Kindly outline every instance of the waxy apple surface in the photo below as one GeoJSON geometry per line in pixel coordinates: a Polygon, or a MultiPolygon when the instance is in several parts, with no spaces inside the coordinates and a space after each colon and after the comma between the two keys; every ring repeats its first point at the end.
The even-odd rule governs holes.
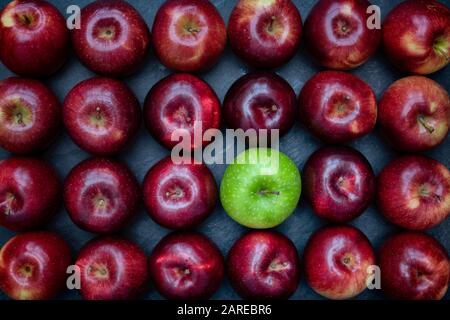
{"type": "Polygon", "coordinates": [[[450,100],[448,92],[440,85],[436,82],[428,78],[421,76],[410,76],[398,80],[388,87],[384,93],[379,103],[379,121],[381,129],[391,145],[397,149],[402,151],[415,152],[424,151],[432,148],[444,141],[448,133],[450,125],[450,100]]]}
{"type": "Polygon", "coordinates": [[[60,12],[51,4],[46,1],[38,0],[22,0],[20,1],[11,1],[3,10],[0,14],[0,60],[12,71],[22,76],[37,77],[46,77],[54,73],[62,67],[68,56],[70,44],[70,35],[64,18],[60,12]]]}
{"type": "Polygon", "coordinates": [[[237,222],[250,228],[262,229],[275,227],[280,224],[290,216],[296,208],[301,192],[301,178],[297,166],[287,155],[272,149],[254,148],[245,151],[238,155],[233,163],[227,167],[221,183],[220,192],[221,203],[228,215],[237,222]]]}
{"type": "Polygon", "coordinates": [[[117,80],[109,78],[97,77],[85,80],[76,85],[67,95],[64,102],[63,113],[63,118],[65,126],[70,136],[79,147],[88,152],[98,155],[112,155],[124,150],[129,145],[131,140],[135,135],[139,128],[141,113],[139,103],[133,92],[123,83],[117,80]]]}
{"type": "Polygon", "coordinates": [[[218,129],[220,124],[220,102],[212,88],[206,82],[195,76],[188,74],[173,74],[161,80],[151,88],[146,98],[144,106],[144,117],[147,128],[154,138],[168,149],[172,148],[179,143],[178,137],[181,141],[181,135],[186,134],[190,140],[190,148],[195,149],[200,148],[210,143],[210,141],[196,141],[194,133],[197,129],[200,133],[202,138],[205,131],[209,129],[218,129]]]}
{"type": "Polygon", "coordinates": [[[115,236],[109,236],[96,238],[87,243],[80,251],[76,260],[76,265],[80,268],[81,276],[80,280],[82,297],[86,300],[121,300],[136,299],[145,291],[148,281],[148,267],[146,255],[142,249],[131,241],[115,236]]]}
{"type": "Polygon", "coordinates": [[[229,252],[227,261],[229,279],[233,287],[243,298],[254,299],[282,299],[287,298],[293,294],[299,285],[300,271],[299,260],[296,248],[290,239],[277,232],[263,230],[265,231],[253,231],[248,233],[235,242],[229,252]]]}
{"type": "Polygon", "coordinates": [[[159,9],[155,17],[152,29],[153,44],[156,54],[162,63],[170,69],[183,72],[196,72],[211,68],[218,60],[225,47],[226,41],[226,31],[225,24],[220,14],[212,3],[207,0],[167,0],[159,9]]]}
{"type": "Polygon", "coordinates": [[[72,45],[80,61],[88,68],[97,73],[110,76],[122,77],[127,76],[137,71],[144,61],[150,41],[150,36],[148,28],[144,20],[136,9],[127,2],[120,0],[98,0],[89,4],[81,10],[80,16],[81,24],[79,29],[72,30],[72,45]]]}
{"type": "Polygon", "coordinates": [[[296,52],[300,43],[302,28],[302,23],[301,16],[298,10],[291,0],[240,0],[231,13],[228,25],[228,35],[231,46],[234,52],[248,64],[254,67],[259,68],[266,69],[279,67],[290,60],[296,52]]]}
{"type": "Polygon", "coordinates": [[[374,14],[367,11],[372,4],[365,0],[320,0],[314,5],[305,22],[304,31],[305,42],[312,58],[320,65],[327,68],[339,70],[347,70],[355,68],[367,61],[375,52],[381,40],[382,35],[380,28],[368,28],[369,17],[374,14]]]}
{"type": "Polygon", "coordinates": [[[383,45],[386,53],[396,67],[409,72],[417,74],[429,74],[437,71],[445,67],[450,62],[450,11],[449,7],[442,3],[432,0],[423,1],[409,0],[401,3],[394,8],[386,17],[383,24],[383,45]]]}
{"type": "Polygon", "coordinates": [[[51,216],[55,213],[59,202],[60,191],[61,185],[57,174],[50,164],[40,159],[14,157],[0,161],[0,225],[12,231],[21,232],[40,227],[49,220],[51,216]]]}
{"type": "Polygon", "coordinates": [[[4,244],[0,251],[0,289],[11,298],[17,300],[39,300],[54,299],[58,293],[62,291],[66,283],[67,269],[71,262],[71,252],[70,248],[63,238],[54,232],[42,231],[36,232],[29,232],[17,235],[4,244]]]}
{"type": "Polygon", "coordinates": [[[223,109],[224,118],[229,127],[236,129],[241,129],[245,130],[252,129],[258,130],[263,129],[274,129],[279,130],[280,135],[285,134],[293,125],[295,121],[296,109],[296,98],[295,93],[289,83],[275,73],[265,72],[254,72],[246,75],[237,80],[230,88],[225,97],[223,109]]]}
{"type": "Polygon", "coordinates": [[[448,255],[445,248],[437,241],[429,235],[417,232],[404,232],[388,238],[382,246],[379,253],[379,265],[381,269],[381,286],[383,291],[390,297],[394,299],[409,300],[438,300],[443,298],[447,291],[450,279],[450,264],[448,255]]]}
{"type": "Polygon", "coordinates": [[[326,142],[335,144],[344,143],[363,136],[367,134],[375,127],[377,116],[377,107],[375,94],[370,86],[365,82],[352,74],[336,71],[324,71],[318,73],[308,80],[302,89],[299,98],[299,109],[300,117],[305,126],[313,132],[318,137],[326,142]]]}
{"type": "Polygon", "coordinates": [[[170,157],[166,157],[153,166],[149,171],[146,176],[143,183],[143,195],[145,205],[150,216],[158,223],[166,228],[175,229],[187,229],[198,225],[206,219],[212,212],[216,206],[218,195],[217,185],[211,172],[205,164],[175,164],[170,157]]]}
{"type": "Polygon", "coordinates": [[[389,163],[382,171],[378,178],[377,204],[380,210],[388,220],[397,225],[407,229],[418,230],[428,229],[437,225],[445,220],[450,215],[450,171],[444,165],[433,159],[424,156],[412,155],[398,158],[389,163]]]}
{"type": "Polygon", "coordinates": [[[342,226],[338,225],[323,228],[315,232],[308,241],[303,257],[306,279],[311,288],[319,294],[330,299],[336,299],[340,300],[354,297],[366,289],[366,281],[370,274],[368,268],[375,264],[375,255],[368,239],[360,230],[350,226],[342,226]]]}
{"type": "Polygon", "coordinates": [[[60,129],[61,115],[61,107],[57,98],[51,90],[46,86],[38,81],[30,79],[14,77],[10,77],[0,82],[0,146],[8,151],[19,154],[26,154],[38,152],[48,147],[50,143],[54,141],[60,129]]]}
{"type": "Polygon", "coordinates": [[[64,200],[66,208],[69,213],[70,217],[76,225],[85,230],[96,233],[109,233],[116,232],[125,226],[135,214],[138,208],[140,197],[140,192],[139,185],[133,174],[125,165],[110,159],[102,158],[92,158],[82,162],[72,169],[65,180],[64,187],[64,200]]]}
{"type": "Polygon", "coordinates": [[[174,233],[168,235],[159,242],[151,254],[149,261],[149,267],[151,279],[156,288],[164,297],[174,300],[188,300],[209,299],[220,286],[224,273],[224,263],[223,258],[219,250],[213,242],[201,234],[190,232],[174,233]]]}
{"type": "Polygon", "coordinates": [[[364,156],[358,151],[348,147],[324,147],[313,153],[306,163],[303,170],[303,179],[305,194],[313,209],[316,214],[321,217],[336,222],[344,222],[352,220],[362,214],[364,210],[366,210],[375,194],[375,176],[370,164],[364,156]]]}

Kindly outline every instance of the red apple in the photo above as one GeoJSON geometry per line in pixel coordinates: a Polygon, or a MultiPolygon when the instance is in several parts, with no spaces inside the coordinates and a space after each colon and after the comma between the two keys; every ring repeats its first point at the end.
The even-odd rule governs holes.
{"type": "Polygon", "coordinates": [[[228,255],[228,261],[227,265],[229,279],[233,287],[243,298],[250,299],[278,299],[287,298],[293,294],[298,287],[300,275],[299,264],[299,260],[296,248],[291,240],[279,233],[272,231],[252,231],[240,238],[232,247],[228,255]]]}
{"type": "Polygon", "coordinates": [[[65,181],[64,188],[64,199],[66,208],[73,222],[83,229],[95,233],[112,233],[117,231],[124,227],[135,214],[138,208],[140,196],[140,191],[138,183],[132,173],[125,165],[115,161],[104,158],[92,158],[82,162],[72,169],[65,181]]]}
{"type": "Polygon", "coordinates": [[[210,68],[217,62],[225,47],[226,41],[226,31],[225,24],[220,14],[214,6],[209,0],[167,0],[158,10],[153,24],[152,31],[153,43],[156,55],[165,66],[171,69],[184,72],[194,72],[204,70],[210,68]]]}
{"type": "Polygon", "coordinates": [[[309,51],[318,64],[327,68],[341,70],[347,70],[355,68],[367,61],[375,52],[381,40],[381,29],[369,29],[367,25],[367,21],[370,15],[366,9],[372,4],[365,0],[319,0],[315,5],[309,14],[305,22],[304,31],[305,40],[309,51]]]}
{"type": "Polygon", "coordinates": [[[10,2],[3,10],[0,14],[0,60],[13,72],[23,76],[38,77],[45,77],[54,73],[59,70],[67,59],[69,51],[70,41],[69,31],[66,27],[65,19],[53,5],[43,0],[16,0],[10,2]]]}
{"type": "Polygon", "coordinates": [[[191,138],[191,148],[194,149],[207,145],[210,141],[202,141],[202,145],[198,145],[197,141],[193,140],[194,134],[195,124],[201,125],[201,137],[203,137],[204,132],[209,129],[218,129],[220,124],[220,102],[212,88],[198,77],[188,74],[173,74],[157,82],[149,92],[146,98],[144,108],[144,118],[148,129],[155,139],[157,139],[161,144],[170,149],[180,142],[176,140],[172,140],[172,135],[175,131],[188,133],[191,138]]]}
{"type": "Polygon", "coordinates": [[[427,74],[432,73],[445,67],[450,62],[450,10],[446,5],[433,0],[409,0],[401,3],[394,8],[387,16],[383,24],[383,43],[385,51],[388,56],[397,67],[408,72],[419,74],[427,74]]]}
{"type": "Polygon", "coordinates": [[[444,221],[450,215],[450,172],[444,165],[433,159],[422,156],[415,156],[411,155],[398,158],[391,162],[383,169],[378,178],[378,190],[377,195],[379,208],[386,218],[395,224],[407,229],[417,230],[421,230],[433,227],[444,221]]]}
{"type": "Polygon", "coordinates": [[[311,288],[319,294],[330,299],[348,299],[354,297],[366,289],[366,281],[370,273],[368,273],[368,267],[375,264],[375,256],[371,245],[368,239],[362,232],[355,228],[350,226],[329,226],[321,229],[312,235],[306,246],[304,254],[304,264],[306,279],[311,288]]]}
{"type": "Polygon", "coordinates": [[[186,229],[194,227],[204,221],[213,211],[217,202],[218,194],[217,187],[213,176],[206,165],[202,164],[177,164],[173,163],[170,157],[166,157],[151,168],[144,179],[143,188],[144,201],[149,215],[158,223],[166,228],[175,229],[186,229]]]}
{"type": "Polygon", "coordinates": [[[257,130],[264,129],[275,129],[279,130],[281,135],[289,131],[295,122],[296,112],[296,98],[295,93],[289,83],[274,73],[264,72],[256,72],[245,75],[236,81],[229,90],[225,98],[223,114],[228,126],[234,129],[240,128],[244,130],[253,129],[257,130]]]}
{"type": "Polygon", "coordinates": [[[64,239],[54,232],[40,231],[38,232],[30,232],[17,235],[12,238],[1,248],[0,255],[0,287],[3,292],[11,298],[17,300],[36,300],[53,299],[64,288],[67,274],[66,271],[71,262],[71,251],[64,239]]]}
{"type": "Polygon", "coordinates": [[[174,233],[170,234],[161,240],[152,252],[149,263],[150,276],[157,290],[165,297],[169,299],[189,300],[206,299],[210,298],[215,291],[219,288],[224,274],[224,267],[223,258],[219,250],[213,242],[204,236],[197,233],[188,232],[186,233],[174,233]]]}
{"type": "Polygon", "coordinates": [[[36,228],[41,226],[48,221],[51,216],[55,213],[59,203],[60,189],[60,182],[56,172],[48,163],[38,159],[13,157],[5,160],[0,160],[0,225],[10,230],[20,232],[36,228]]]}
{"type": "Polygon", "coordinates": [[[112,155],[124,150],[138,131],[140,122],[140,108],[138,100],[130,89],[123,83],[115,79],[95,77],[81,82],[74,87],[67,95],[64,102],[63,115],[65,126],[69,134],[78,146],[88,152],[99,155],[112,155]]]}
{"type": "Polygon", "coordinates": [[[55,138],[59,131],[60,125],[61,108],[57,98],[50,89],[43,84],[35,80],[13,77],[0,81],[0,146],[8,151],[21,154],[32,153],[45,149],[55,138]]]}
{"type": "Polygon", "coordinates": [[[370,86],[365,82],[352,74],[334,71],[324,71],[318,73],[308,80],[301,91],[299,98],[300,110],[300,116],[305,126],[309,128],[316,136],[327,142],[336,144],[346,142],[363,136],[369,133],[375,126],[377,115],[376,97],[370,86]]]}
{"type": "Polygon", "coordinates": [[[135,299],[146,290],[148,278],[147,258],[142,249],[131,241],[118,237],[109,236],[105,237],[96,238],[87,243],[80,251],[75,264],[80,268],[81,276],[80,280],[82,297],[87,300],[116,300],[135,299]]]}
{"type": "Polygon", "coordinates": [[[450,279],[450,264],[448,255],[445,248],[433,238],[423,233],[415,232],[404,232],[390,237],[381,247],[379,255],[379,265],[381,269],[381,286],[383,291],[391,298],[405,300],[438,300],[444,297],[446,293],[450,279]]]}
{"type": "Polygon", "coordinates": [[[306,163],[303,169],[303,180],[306,199],[311,203],[314,212],[321,217],[336,222],[344,222],[349,221],[359,216],[366,210],[374,196],[375,192],[375,176],[371,166],[363,154],[349,147],[325,147],[313,153],[306,163]]]}
{"type": "Polygon", "coordinates": [[[379,120],[382,131],[392,145],[397,149],[404,151],[416,152],[431,149],[444,141],[448,133],[450,124],[450,99],[446,90],[434,81],[428,78],[420,76],[410,76],[396,81],[385,91],[379,103],[379,120]]]}
{"type": "Polygon", "coordinates": [[[296,7],[291,0],[240,0],[231,13],[228,26],[228,35],[231,46],[234,52],[248,64],[257,68],[275,68],[280,66],[289,61],[294,55],[297,50],[300,43],[302,28],[302,22],[300,14],[296,7]]]}
{"type": "Polygon", "coordinates": [[[127,76],[137,71],[143,62],[150,42],[150,36],[148,28],[144,20],[136,9],[125,1],[119,0],[99,0],[91,3],[82,9],[80,14],[81,20],[81,28],[72,30],[72,44],[78,57],[83,64],[94,72],[105,75],[122,77],[127,76]]]}

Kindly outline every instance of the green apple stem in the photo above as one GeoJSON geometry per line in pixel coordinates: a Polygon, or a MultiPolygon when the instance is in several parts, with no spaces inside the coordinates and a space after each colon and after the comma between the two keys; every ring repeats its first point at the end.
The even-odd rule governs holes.
{"type": "Polygon", "coordinates": [[[258,193],[261,195],[265,196],[266,195],[280,195],[280,192],[278,191],[262,190],[261,189],[258,193]]]}
{"type": "Polygon", "coordinates": [[[420,115],[419,117],[418,115],[418,120],[419,122],[430,134],[434,132],[435,130],[435,128],[427,123],[424,117],[425,116],[420,115]]]}

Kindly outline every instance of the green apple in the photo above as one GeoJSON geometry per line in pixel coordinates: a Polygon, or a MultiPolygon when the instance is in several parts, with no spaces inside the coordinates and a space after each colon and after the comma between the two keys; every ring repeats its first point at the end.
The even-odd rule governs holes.
{"type": "Polygon", "coordinates": [[[221,202],[226,212],[237,222],[247,227],[260,229],[271,228],[280,224],[292,214],[296,207],[301,193],[301,179],[299,171],[294,162],[286,155],[273,149],[259,148],[253,148],[243,152],[236,157],[234,163],[228,166],[221,182],[220,193],[221,202]]]}

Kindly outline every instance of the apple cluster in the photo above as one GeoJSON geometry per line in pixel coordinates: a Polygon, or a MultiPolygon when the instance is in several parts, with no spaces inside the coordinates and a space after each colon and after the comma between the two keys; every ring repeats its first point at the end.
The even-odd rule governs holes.
{"type": "MultiPolygon", "coordinates": [[[[52,4],[42,0],[14,0],[0,12],[0,62],[19,76],[0,80],[0,147],[15,155],[0,161],[0,226],[18,233],[0,249],[0,289],[12,299],[52,299],[65,288],[68,266],[74,264],[80,275],[81,295],[86,299],[133,299],[147,291],[149,282],[167,299],[209,299],[220,286],[225,274],[240,297],[251,299],[288,299],[298,287],[301,272],[314,292],[331,299],[349,299],[366,290],[370,267],[380,266],[383,292],[394,299],[441,299],[446,294],[450,278],[450,264],[447,249],[423,231],[441,224],[450,214],[450,171],[444,164],[416,152],[428,151],[446,140],[450,125],[450,97],[445,87],[424,76],[443,68],[450,62],[450,8],[434,0],[408,0],[395,7],[385,19],[381,30],[366,26],[368,0],[318,0],[303,24],[299,9],[289,0],[238,0],[227,25],[209,0],[166,0],[157,12],[151,32],[141,14],[124,0],[94,1],[81,10],[80,27],[69,31],[63,16],[52,4]],[[316,137],[327,144],[311,155],[302,170],[286,155],[272,148],[250,148],[239,155],[226,169],[219,187],[206,164],[174,163],[169,156],[150,167],[141,186],[129,167],[112,157],[124,151],[138,133],[142,117],[149,132],[167,150],[179,143],[171,138],[178,129],[193,135],[196,123],[201,123],[203,131],[220,128],[222,119],[228,128],[278,130],[282,136],[292,128],[297,118],[316,137]],[[222,104],[211,86],[193,73],[213,68],[223,52],[228,38],[232,51],[255,70],[234,81],[222,104]],[[302,192],[316,215],[333,223],[313,233],[300,259],[296,246],[288,237],[271,229],[281,224],[296,210],[302,192]],[[378,101],[372,88],[360,78],[344,71],[358,67],[373,55],[382,42],[387,57],[400,69],[411,74],[390,84],[378,101]],[[219,202],[232,219],[251,230],[235,242],[224,259],[218,247],[207,237],[192,230],[210,216],[219,202]],[[94,156],[76,165],[62,182],[52,165],[36,156],[52,144],[63,129],[80,148],[94,156]],[[132,222],[142,202],[153,221],[175,232],[165,236],[155,247],[149,258],[138,245],[116,234],[132,222]],[[378,124],[385,139],[396,151],[407,152],[386,165],[377,178],[366,156],[345,144],[368,134],[378,124]],[[150,44],[161,64],[176,72],[157,82],[148,93],[142,109],[132,90],[119,79],[137,72],[148,55],[150,44]],[[99,75],[76,84],[61,102],[41,80],[62,69],[71,48],[86,67],[99,75]],[[270,70],[289,62],[297,51],[302,37],[310,57],[325,69],[306,81],[298,97],[288,82],[270,70]],[[377,253],[366,236],[357,228],[345,224],[361,215],[373,201],[385,218],[403,230],[387,239],[377,253]],[[61,199],[74,225],[98,236],[83,246],[74,261],[67,242],[54,231],[40,231],[58,210],[61,199]]],[[[191,150],[205,147],[209,141],[192,142],[191,150]]]]}

